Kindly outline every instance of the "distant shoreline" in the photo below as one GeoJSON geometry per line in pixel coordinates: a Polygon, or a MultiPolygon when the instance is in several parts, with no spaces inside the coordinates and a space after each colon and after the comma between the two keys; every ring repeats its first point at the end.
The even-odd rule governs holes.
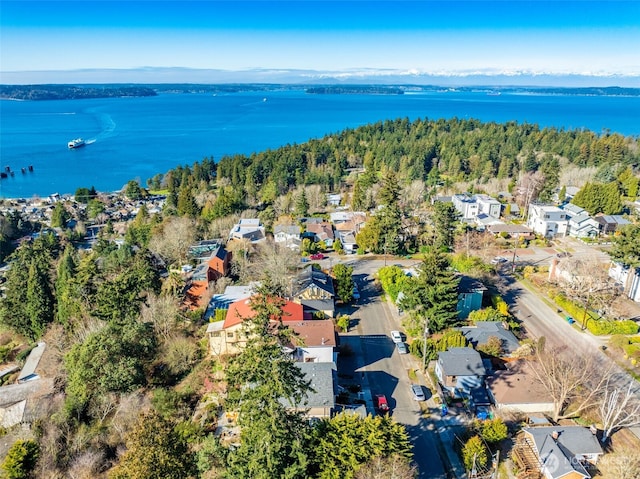
{"type": "Polygon", "coordinates": [[[310,94],[365,95],[401,95],[406,93],[435,92],[465,92],[485,94],[496,96],[501,94],[524,95],[628,97],[640,97],[640,88],[624,87],[548,87],[496,86],[485,85],[449,87],[441,85],[385,84],[321,84],[312,86],[301,84],[266,84],[262,83],[248,84],[164,84],[96,84],[92,85],[72,84],[30,85],[0,85],[0,100],[33,101],[140,97],[171,93],[176,94],[189,94],[216,93],[231,94],[246,91],[258,91],[263,92],[289,90],[298,90],[310,94]]]}

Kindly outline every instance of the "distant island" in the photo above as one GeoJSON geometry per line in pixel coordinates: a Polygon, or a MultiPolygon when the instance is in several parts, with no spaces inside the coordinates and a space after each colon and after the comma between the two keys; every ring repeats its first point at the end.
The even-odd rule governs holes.
{"type": "Polygon", "coordinates": [[[400,95],[404,94],[404,90],[402,88],[391,86],[367,85],[333,85],[331,86],[312,87],[305,89],[306,93],[313,94],[372,94],[395,95],[400,95]]]}
{"type": "Polygon", "coordinates": [[[0,85],[0,99],[25,100],[39,101],[44,100],[58,100],[81,99],[127,97],[138,97],[153,96],[157,95],[155,90],[146,86],[140,85],[122,86],[124,85],[94,85],[90,86],[68,85],[0,85]]]}
{"type": "Polygon", "coordinates": [[[223,84],[193,84],[167,83],[165,84],[121,84],[59,85],[55,84],[41,85],[0,85],[0,99],[25,100],[61,100],[99,98],[135,97],[155,96],[161,94],[228,94],[246,91],[257,91],[261,92],[287,90],[303,91],[308,94],[389,95],[401,95],[407,93],[432,92],[476,92],[490,95],[511,94],[605,96],[640,96],[640,88],[618,87],[557,87],[485,86],[466,86],[448,87],[433,85],[415,85],[411,84],[393,85],[359,85],[355,84],[345,85],[327,84],[311,86],[300,84],[233,83],[223,84]]]}

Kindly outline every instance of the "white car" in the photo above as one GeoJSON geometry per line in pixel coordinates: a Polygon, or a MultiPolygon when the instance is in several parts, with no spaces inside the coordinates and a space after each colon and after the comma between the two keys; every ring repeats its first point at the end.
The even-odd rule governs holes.
{"type": "Polygon", "coordinates": [[[416,384],[412,384],[414,385],[411,385],[411,390],[413,395],[413,399],[417,401],[424,401],[427,399],[426,398],[421,385],[416,384]]]}
{"type": "Polygon", "coordinates": [[[491,264],[499,264],[504,263],[508,261],[506,258],[502,257],[496,257],[491,260],[491,264]]]}
{"type": "Polygon", "coordinates": [[[393,330],[391,332],[391,337],[394,343],[398,343],[403,341],[402,334],[399,332],[401,331],[393,330]]]}

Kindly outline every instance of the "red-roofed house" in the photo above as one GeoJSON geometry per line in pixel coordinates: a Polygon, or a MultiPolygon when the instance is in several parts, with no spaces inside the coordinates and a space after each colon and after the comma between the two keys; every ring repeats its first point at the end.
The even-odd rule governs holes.
{"type": "MultiPolygon", "coordinates": [[[[216,322],[210,323],[207,329],[207,333],[209,337],[210,355],[233,354],[238,352],[240,347],[246,345],[246,336],[242,326],[244,320],[254,317],[256,313],[251,307],[251,298],[247,298],[233,303],[229,306],[225,320],[216,322]]],[[[311,319],[310,315],[304,313],[302,305],[289,301],[283,300],[283,304],[281,308],[282,314],[281,319],[286,324],[290,322],[301,322],[307,319],[311,319]]]]}

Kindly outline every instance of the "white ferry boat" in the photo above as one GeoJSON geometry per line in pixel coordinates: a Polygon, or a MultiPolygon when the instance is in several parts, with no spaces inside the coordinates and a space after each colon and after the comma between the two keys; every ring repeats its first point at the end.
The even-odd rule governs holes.
{"type": "Polygon", "coordinates": [[[76,138],[78,139],[74,139],[68,142],[68,148],[71,149],[79,148],[85,145],[85,141],[81,138],[76,138]]]}

